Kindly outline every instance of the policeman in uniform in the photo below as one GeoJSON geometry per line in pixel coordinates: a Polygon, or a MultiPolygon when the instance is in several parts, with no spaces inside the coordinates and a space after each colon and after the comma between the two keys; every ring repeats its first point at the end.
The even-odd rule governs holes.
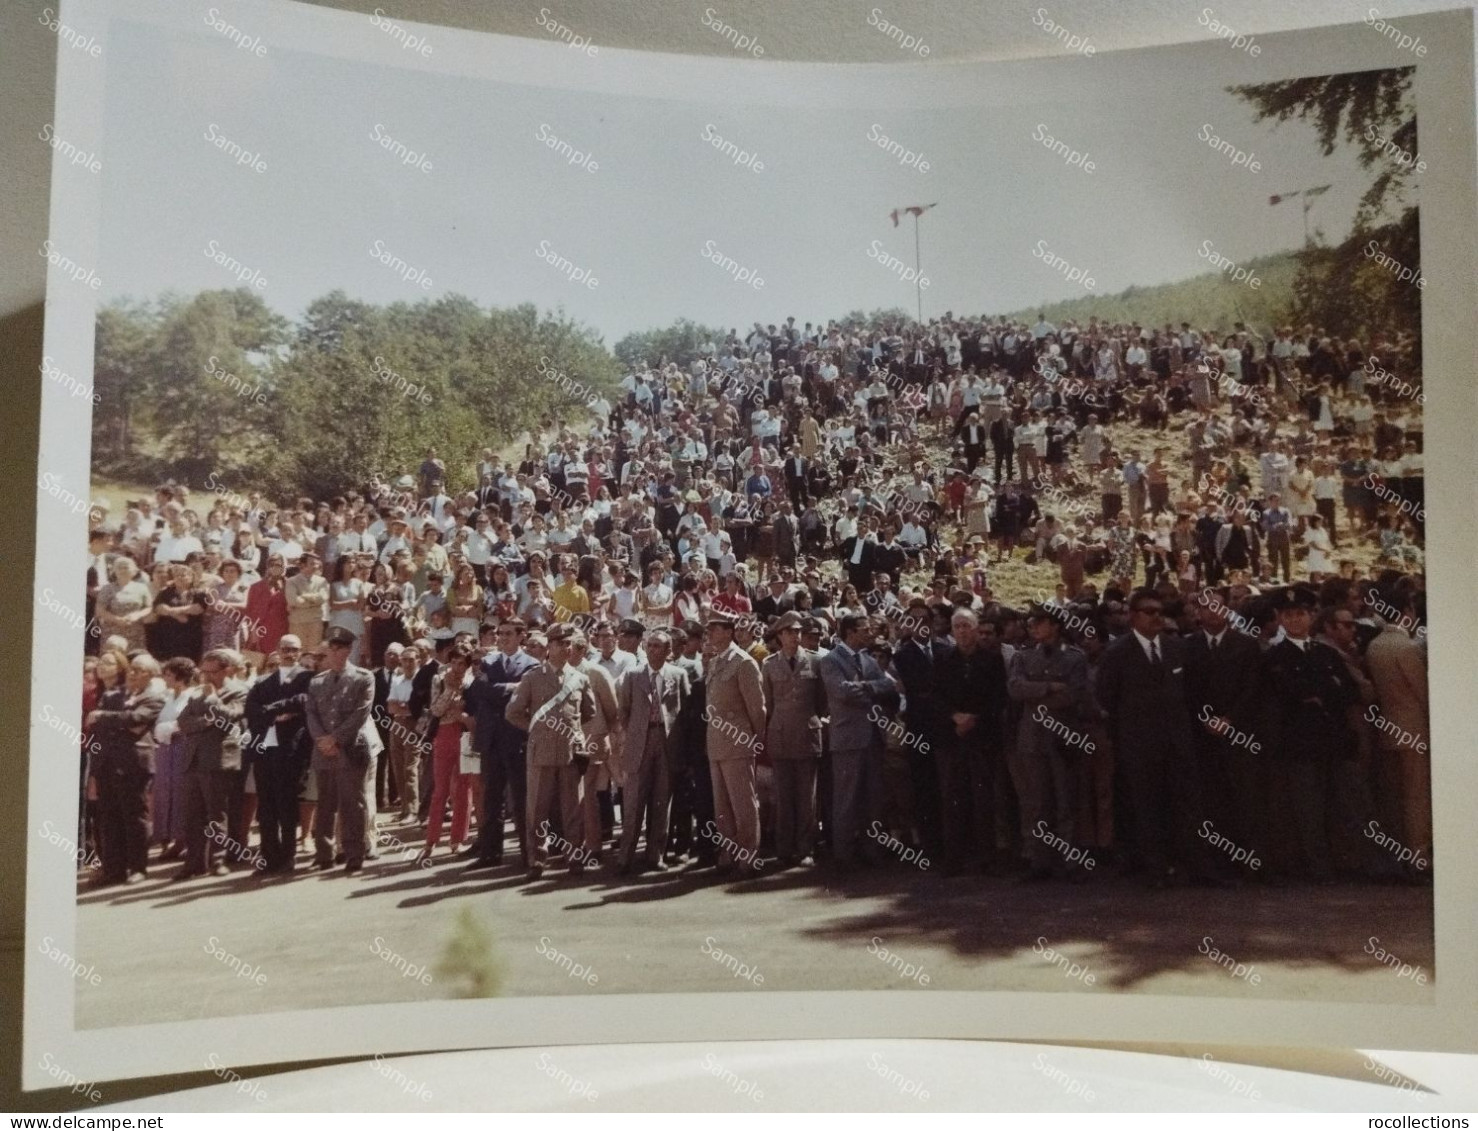
{"type": "Polygon", "coordinates": [[[822,719],[826,714],[825,686],[819,671],[817,654],[800,647],[802,616],[794,611],[783,614],[772,628],[778,640],[778,651],[764,659],[761,670],[765,700],[770,706],[765,746],[773,763],[775,778],[775,849],[781,868],[811,862],[816,821],[816,778],[822,743],[822,719]]]}
{"type": "Polygon", "coordinates": [[[323,636],[328,653],[321,669],[307,686],[306,723],[313,742],[312,767],[316,776],[318,800],[314,823],[315,869],[332,868],[334,858],[333,837],[335,817],[339,818],[340,851],[345,859],[345,875],[358,873],[365,857],[369,812],[367,787],[372,783],[373,765],[368,732],[374,697],[373,673],[348,661],[356,640],[355,633],[334,625],[323,636]]]}

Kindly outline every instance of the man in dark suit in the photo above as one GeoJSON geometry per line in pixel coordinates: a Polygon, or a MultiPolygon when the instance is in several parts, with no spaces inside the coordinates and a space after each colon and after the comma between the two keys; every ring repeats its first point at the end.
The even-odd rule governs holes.
{"type": "Polygon", "coordinates": [[[506,711],[521,678],[539,663],[522,648],[526,625],[514,617],[499,624],[496,639],[498,650],[483,660],[475,680],[464,695],[465,712],[475,717],[474,745],[480,755],[483,783],[483,815],[469,870],[499,866],[503,860],[505,789],[510,793],[522,865],[529,866],[526,820],[527,797],[526,732],[507,722],[506,711]]]}
{"type": "Polygon", "coordinates": [[[875,534],[871,533],[868,522],[864,520],[859,525],[857,533],[843,540],[839,549],[840,558],[849,581],[861,595],[872,587],[872,576],[876,569],[875,565],[879,548],[875,534]]]}
{"type": "Polygon", "coordinates": [[[881,572],[887,575],[891,589],[896,593],[900,587],[901,575],[908,562],[907,551],[896,541],[897,529],[890,529],[886,541],[877,546],[873,559],[875,573],[881,572]]]}
{"type": "Polygon", "coordinates": [[[1359,691],[1338,653],[1312,639],[1310,633],[1318,598],[1312,589],[1301,586],[1284,589],[1278,599],[1278,621],[1285,637],[1263,655],[1263,673],[1270,699],[1268,730],[1272,757],[1272,786],[1280,826],[1291,840],[1278,865],[1321,883],[1330,878],[1326,809],[1330,776],[1335,760],[1357,757],[1357,747],[1347,721],[1348,708],[1359,702],[1359,691]]]}
{"type": "Polygon", "coordinates": [[[912,788],[914,822],[925,857],[942,860],[944,848],[940,780],[936,764],[937,752],[943,749],[944,738],[951,726],[939,696],[938,665],[950,650],[949,645],[932,640],[929,607],[922,598],[913,598],[900,625],[906,636],[894,651],[894,668],[902,682],[905,702],[903,720],[909,734],[918,736],[918,741],[906,748],[912,788]]]}
{"type": "Polygon", "coordinates": [[[428,714],[434,678],[442,665],[441,657],[452,642],[449,637],[435,642],[423,638],[415,642],[426,661],[414,676],[408,707],[411,723],[421,736],[419,779],[420,796],[417,800],[418,820],[424,824],[428,817],[434,777],[431,752],[438,721],[428,714]]]}
{"type": "Polygon", "coordinates": [[[710,866],[717,858],[716,848],[710,839],[695,834],[714,816],[711,777],[706,754],[706,663],[703,655],[704,629],[695,622],[689,622],[676,636],[676,644],[683,650],[673,661],[688,677],[688,694],[684,700],[679,719],[679,731],[682,736],[672,763],[672,812],[668,842],[669,856],[678,859],[690,851],[701,866],[710,866]]]}
{"type": "Polygon", "coordinates": [[[228,871],[217,840],[227,830],[227,805],[231,780],[241,766],[242,742],[240,726],[244,713],[247,686],[235,677],[240,665],[240,655],[228,649],[216,649],[206,653],[200,664],[201,686],[184,704],[177,718],[178,731],[186,737],[185,776],[186,864],[172,879],[181,880],[206,874],[223,875],[228,871]],[[212,836],[210,825],[221,831],[212,836]]]}
{"type": "Polygon", "coordinates": [[[298,665],[302,650],[298,637],[288,634],[280,638],[276,651],[281,661],[276,671],[254,684],[246,695],[244,713],[249,735],[247,759],[253,770],[258,799],[258,818],[265,869],[254,870],[253,877],[292,873],[297,840],[298,792],[308,745],[305,735],[307,690],[314,673],[298,665]]]}
{"type": "Polygon", "coordinates": [[[1201,811],[1190,712],[1187,707],[1185,683],[1185,646],[1179,638],[1165,634],[1162,603],[1153,590],[1139,589],[1130,596],[1130,629],[1107,647],[1099,666],[1095,691],[1109,723],[1119,774],[1132,810],[1133,858],[1150,887],[1167,887],[1175,863],[1199,866],[1202,859],[1195,830],[1201,811]]]}
{"type": "Polygon", "coordinates": [[[791,610],[792,604],[789,593],[789,586],[783,577],[776,575],[768,579],[769,592],[754,602],[753,612],[758,621],[765,623],[791,610]]]}
{"type": "Polygon", "coordinates": [[[389,774],[391,760],[389,750],[391,741],[390,726],[391,721],[388,711],[389,693],[392,682],[399,668],[404,645],[392,643],[385,650],[382,666],[374,668],[375,694],[372,710],[372,720],[380,740],[382,749],[376,760],[375,785],[376,811],[386,811],[394,802],[387,792],[394,787],[389,774]]]}
{"type": "Polygon", "coordinates": [[[309,684],[306,705],[306,725],[313,742],[312,767],[317,775],[318,801],[314,824],[315,868],[328,869],[334,861],[333,833],[336,815],[339,823],[340,849],[345,859],[345,875],[359,872],[368,849],[368,786],[372,771],[368,727],[373,704],[374,684],[371,672],[348,662],[356,637],[348,630],[335,626],[326,633],[327,656],[309,684]]]}
{"type": "Polygon", "coordinates": [[[980,419],[978,412],[972,409],[964,415],[959,431],[963,440],[967,474],[973,474],[976,467],[984,458],[988,433],[986,428],[980,419]]]}
{"type": "MultiPolygon", "coordinates": [[[[1197,598],[1195,609],[1200,628],[1186,642],[1186,684],[1207,816],[1214,821],[1218,831],[1252,852],[1262,849],[1258,860],[1267,860],[1267,830],[1264,820],[1268,792],[1267,769],[1270,753],[1260,715],[1265,702],[1260,649],[1256,640],[1230,627],[1225,591],[1206,589],[1197,598]],[[1255,754],[1250,744],[1263,738],[1255,754]]],[[[1250,860],[1241,862],[1250,870],[1250,860]]]]}
{"type": "Polygon", "coordinates": [[[809,462],[802,457],[798,448],[793,448],[783,465],[783,473],[791,503],[798,510],[803,509],[809,500],[807,489],[807,473],[809,462]]]}

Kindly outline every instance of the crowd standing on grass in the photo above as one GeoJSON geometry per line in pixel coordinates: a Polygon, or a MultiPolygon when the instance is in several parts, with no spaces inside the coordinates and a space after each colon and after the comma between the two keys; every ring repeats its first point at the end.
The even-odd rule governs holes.
{"type": "Polygon", "coordinates": [[[266,882],[308,868],[440,864],[627,875],[685,866],[741,877],[822,863],[836,875],[890,861],[944,878],[972,871],[1037,880],[1134,876],[1147,885],[1429,880],[1432,864],[1421,403],[1412,341],[1337,339],[1311,326],[1272,332],[968,319],[927,324],[759,325],[632,369],[612,402],[595,394],[580,425],[553,420],[520,459],[429,450],[421,463],[324,500],[164,484],[114,517],[100,504],[89,537],[80,843],[97,850],[102,883],[138,883],[169,859],[178,880],[242,870],[266,882]]]}

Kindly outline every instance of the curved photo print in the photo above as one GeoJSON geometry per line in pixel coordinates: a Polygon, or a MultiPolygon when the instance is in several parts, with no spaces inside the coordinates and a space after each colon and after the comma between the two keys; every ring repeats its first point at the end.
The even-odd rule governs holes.
{"type": "MultiPolygon", "coordinates": [[[[66,7],[103,50],[63,61],[78,90],[50,129],[59,178],[88,201],[49,240],[48,427],[74,422],[42,455],[41,506],[68,533],[38,573],[38,632],[64,641],[35,709],[37,754],[54,766],[31,854],[68,859],[64,914],[27,937],[36,979],[69,980],[62,1031],[187,1024],[347,1007],[476,1008],[475,1043],[513,999],[721,992],[720,1011],[788,991],[1019,992],[1064,1011],[1105,995],[1257,1006],[1432,1009],[1437,999],[1429,559],[1427,412],[1422,205],[1436,159],[1417,109],[1423,60],[1373,26],[1339,29],[1349,62],[1306,75],[1293,38],[1254,52],[1235,34],[1134,59],[1068,49],[1070,29],[1042,27],[1048,62],[816,76],[763,59],[737,11],[704,27],[734,55],[705,64],[598,49],[546,9],[525,42],[353,13],[121,4],[108,18],[66,7]]],[[[218,1023],[175,1060],[244,1064],[256,1055],[218,1023]]],[[[400,1047],[370,1025],[347,1053],[400,1047]]]]}

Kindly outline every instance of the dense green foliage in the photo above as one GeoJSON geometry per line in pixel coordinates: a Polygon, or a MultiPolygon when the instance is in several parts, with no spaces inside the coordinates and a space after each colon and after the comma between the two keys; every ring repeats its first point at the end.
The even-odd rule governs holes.
{"type": "Polygon", "coordinates": [[[1214,271],[1176,282],[1152,286],[1132,287],[1113,295],[1088,296],[1039,305],[1012,312],[1008,317],[1031,324],[1041,312],[1055,325],[1071,319],[1085,326],[1092,315],[1107,323],[1135,323],[1154,329],[1188,320],[1194,328],[1230,332],[1238,320],[1260,330],[1287,320],[1298,265],[1295,255],[1286,253],[1238,263],[1261,281],[1257,289],[1232,281],[1227,273],[1214,271]]]}
{"type": "Polygon", "coordinates": [[[595,335],[562,315],[541,317],[533,306],[487,310],[462,296],[378,308],[334,292],[312,303],[297,326],[273,313],[251,291],[206,291],[188,300],[168,295],[151,304],[116,304],[99,311],[94,384],[100,396],[93,427],[95,474],[156,477],[166,473],[194,485],[270,484],[276,493],[297,492],[319,497],[364,485],[372,475],[393,476],[415,470],[431,444],[446,461],[451,489],[470,487],[477,453],[486,446],[499,450],[520,434],[587,402],[593,390],[614,390],[618,366],[595,335]]]}

